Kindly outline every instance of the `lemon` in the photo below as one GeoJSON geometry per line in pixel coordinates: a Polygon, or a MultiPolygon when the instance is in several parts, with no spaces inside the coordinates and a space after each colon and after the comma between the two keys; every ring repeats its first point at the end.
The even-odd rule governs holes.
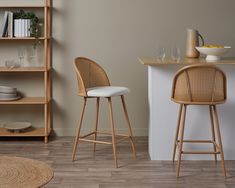
{"type": "Polygon", "coordinates": [[[208,44],[209,45],[205,45],[202,47],[209,48],[224,48],[224,46],[220,45],[208,44]]]}

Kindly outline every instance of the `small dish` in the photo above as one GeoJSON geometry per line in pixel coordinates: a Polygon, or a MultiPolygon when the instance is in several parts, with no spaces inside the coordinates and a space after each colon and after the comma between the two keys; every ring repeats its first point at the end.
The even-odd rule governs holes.
{"type": "Polygon", "coordinates": [[[3,127],[10,131],[19,132],[31,127],[33,125],[29,122],[11,122],[4,124],[4,125],[3,127]]]}
{"type": "Polygon", "coordinates": [[[0,93],[16,93],[17,91],[17,89],[12,87],[4,86],[0,86],[0,93]]]}
{"type": "Polygon", "coordinates": [[[10,99],[8,98],[12,99],[10,98],[16,98],[17,97],[17,93],[1,93],[0,91],[0,99],[3,98],[10,99]]]}
{"type": "Polygon", "coordinates": [[[231,50],[231,47],[229,46],[226,46],[222,47],[217,47],[213,48],[203,47],[196,47],[197,50],[201,53],[207,55],[206,58],[207,61],[217,61],[221,59],[221,55],[225,54],[230,48],[231,50]]]}
{"type": "Polygon", "coordinates": [[[21,95],[17,94],[16,96],[12,97],[6,97],[6,93],[5,96],[1,94],[0,95],[0,101],[10,101],[19,100],[21,97],[21,95]]]}

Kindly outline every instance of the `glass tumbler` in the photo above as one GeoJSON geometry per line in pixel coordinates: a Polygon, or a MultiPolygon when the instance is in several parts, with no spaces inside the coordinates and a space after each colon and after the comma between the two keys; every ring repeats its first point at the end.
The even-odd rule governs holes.
{"type": "Polygon", "coordinates": [[[171,52],[171,56],[172,60],[177,62],[178,63],[179,62],[181,57],[181,53],[180,48],[176,47],[172,47],[171,52]]]}
{"type": "Polygon", "coordinates": [[[157,46],[157,51],[156,56],[157,54],[157,60],[162,61],[164,61],[166,55],[165,50],[165,48],[161,46],[159,46],[158,48],[157,46]]]}

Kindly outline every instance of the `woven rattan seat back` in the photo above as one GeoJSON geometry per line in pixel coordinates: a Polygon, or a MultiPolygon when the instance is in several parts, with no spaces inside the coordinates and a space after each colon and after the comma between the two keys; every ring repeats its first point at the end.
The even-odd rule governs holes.
{"type": "Polygon", "coordinates": [[[110,86],[110,83],[107,75],[103,68],[95,62],[87,58],[81,57],[77,57],[79,58],[76,58],[74,63],[77,77],[79,92],[78,90],[78,95],[83,96],[87,96],[87,92],[86,89],[89,88],[103,86],[110,86]]]}
{"type": "Polygon", "coordinates": [[[224,103],[227,97],[226,90],[226,77],[223,71],[217,67],[213,65],[204,64],[202,65],[191,65],[183,68],[178,71],[173,79],[172,96],[171,95],[172,100],[178,103],[185,104],[200,104],[198,105],[207,104],[215,104],[224,103]]]}

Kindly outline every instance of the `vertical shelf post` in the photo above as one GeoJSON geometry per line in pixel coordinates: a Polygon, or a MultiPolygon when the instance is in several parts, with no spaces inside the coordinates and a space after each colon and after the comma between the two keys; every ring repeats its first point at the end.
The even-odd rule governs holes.
{"type": "Polygon", "coordinates": [[[44,73],[45,99],[47,102],[44,106],[44,115],[45,131],[45,135],[44,140],[46,144],[48,141],[48,130],[51,130],[51,114],[50,110],[51,96],[52,98],[51,91],[51,71],[51,46],[51,7],[52,1],[50,0],[44,0],[44,38],[45,36],[44,45],[44,55],[45,67],[47,71],[44,73]]]}

